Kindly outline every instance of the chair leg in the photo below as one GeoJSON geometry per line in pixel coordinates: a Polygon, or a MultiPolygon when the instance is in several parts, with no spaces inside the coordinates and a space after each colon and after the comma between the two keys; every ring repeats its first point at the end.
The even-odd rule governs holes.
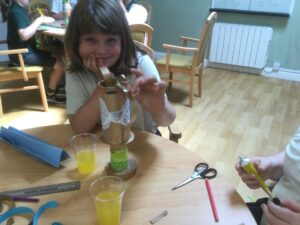
{"type": "Polygon", "coordinates": [[[169,134],[169,140],[173,141],[177,143],[178,143],[179,139],[182,137],[182,133],[180,128],[175,124],[174,123],[168,126],[169,134]]]}
{"type": "Polygon", "coordinates": [[[46,95],[44,84],[42,76],[42,75],[41,71],[38,75],[37,79],[38,87],[39,85],[40,94],[44,110],[46,113],[48,110],[48,104],[47,100],[46,95]]]}
{"type": "Polygon", "coordinates": [[[1,93],[0,95],[0,117],[3,117],[3,111],[2,104],[1,93]]]}
{"type": "Polygon", "coordinates": [[[203,67],[200,67],[198,75],[198,97],[201,97],[202,95],[202,77],[203,67]]]}
{"type": "Polygon", "coordinates": [[[172,88],[172,80],[171,82],[169,81],[173,79],[173,72],[171,72],[170,71],[169,76],[168,89],[171,90],[172,88]]]}
{"type": "Polygon", "coordinates": [[[189,106],[192,107],[193,105],[193,95],[194,81],[194,73],[192,74],[190,74],[190,78],[189,91],[189,106]]]}

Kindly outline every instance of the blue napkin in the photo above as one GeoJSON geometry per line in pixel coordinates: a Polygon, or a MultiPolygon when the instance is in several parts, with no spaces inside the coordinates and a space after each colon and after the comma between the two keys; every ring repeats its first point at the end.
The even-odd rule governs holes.
{"type": "Polygon", "coordinates": [[[51,165],[57,168],[59,168],[61,160],[62,161],[70,156],[62,149],[52,145],[43,140],[31,135],[25,133],[12,127],[5,128],[1,126],[0,131],[0,139],[13,147],[18,150],[31,157],[35,159],[51,165]]]}

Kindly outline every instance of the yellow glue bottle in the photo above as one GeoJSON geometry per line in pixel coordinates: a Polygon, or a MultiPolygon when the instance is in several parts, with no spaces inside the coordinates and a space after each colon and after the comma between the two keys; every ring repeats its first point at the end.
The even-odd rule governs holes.
{"type": "Polygon", "coordinates": [[[240,162],[239,160],[239,164],[244,171],[248,174],[253,174],[258,181],[260,185],[267,194],[272,198],[272,194],[269,188],[264,181],[260,176],[257,171],[253,163],[252,164],[248,158],[240,157],[239,156],[240,162]]]}

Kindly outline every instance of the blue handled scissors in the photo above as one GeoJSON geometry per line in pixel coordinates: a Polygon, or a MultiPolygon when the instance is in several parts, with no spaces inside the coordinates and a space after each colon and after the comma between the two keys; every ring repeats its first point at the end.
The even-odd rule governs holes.
{"type": "Polygon", "coordinates": [[[173,189],[172,187],[172,191],[177,189],[195,180],[196,179],[211,179],[215,177],[216,177],[217,173],[216,169],[212,168],[209,168],[208,164],[206,163],[200,163],[195,166],[193,174],[187,179],[182,182],[174,187],[173,189]]]}

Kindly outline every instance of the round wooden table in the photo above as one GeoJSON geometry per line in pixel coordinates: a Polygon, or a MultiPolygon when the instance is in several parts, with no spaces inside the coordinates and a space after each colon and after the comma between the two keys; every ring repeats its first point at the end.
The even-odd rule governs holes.
{"type": "MultiPolygon", "coordinates": [[[[168,214],[155,224],[162,225],[206,225],[215,223],[204,180],[198,179],[174,191],[170,190],[176,185],[191,175],[196,164],[205,160],[181,146],[168,140],[146,132],[135,131],[135,140],[129,144],[129,151],[130,157],[135,159],[138,165],[136,176],[126,181],[126,190],[123,201],[121,225],[150,225],[149,220],[164,211],[168,210],[168,214]]],[[[63,162],[62,168],[56,169],[33,159],[15,150],[3,142],[0,142],[0,192],[11,190],[79,180],[81,181],[81,190],[38,196],[42,200],[38,203],[17,203],[18,206],[29,206],[35,210],[48,200],[56,200],[59,204],[58,208],[48,210],[40,217],[39,224],[50,224],[55,221],[59,221],[64,225],[97,225],[96,212],[88,190],[90,183],[98,177],[105,175],[105,166],[109,160],[109,146],[99,141],[97,153],[97,170],[88,176],[80,175],[77,171],[74,155],[70,148],[68,141],[74,133],[69,125],[55,125],[24,130],[26,132],[37,136],[52,144],[64,148],[72,157],[63,162]]],[[[250,212],[241,198],[232,186],[219,173],[216,178],[210,180],[211,186],[219,217],[218,224],[231,225],[252,225],[256,224],[250,212]]]]}

